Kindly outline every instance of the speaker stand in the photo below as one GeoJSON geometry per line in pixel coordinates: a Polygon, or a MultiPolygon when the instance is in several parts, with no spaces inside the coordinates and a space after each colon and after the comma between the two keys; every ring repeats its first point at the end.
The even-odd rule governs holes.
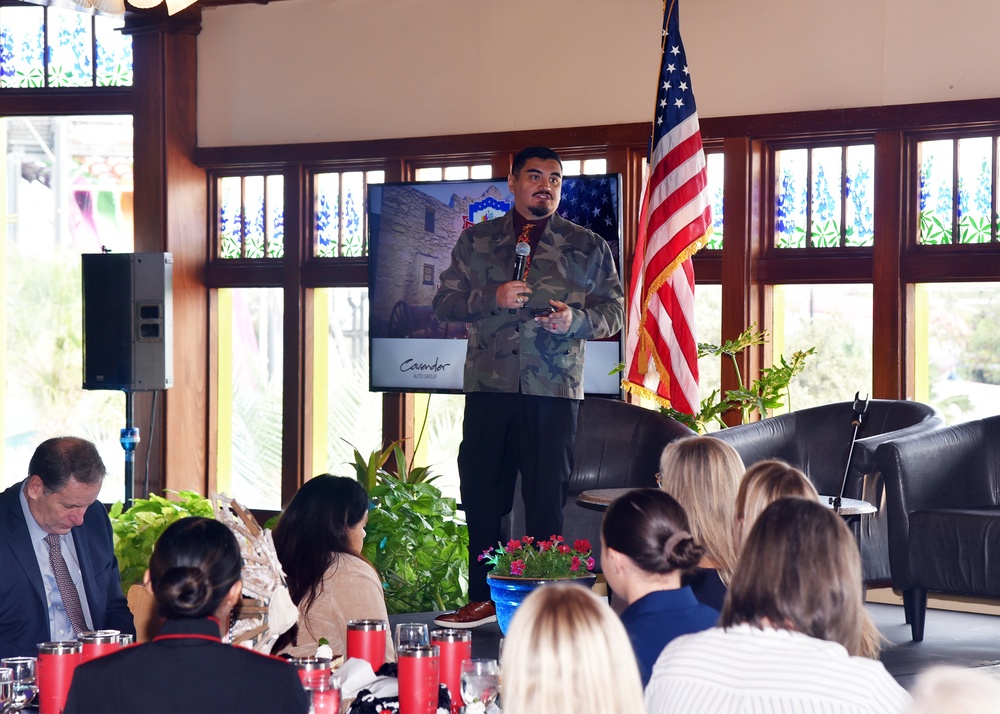
{"type": "Polygon", "coordinates": [[[125,390],[126,400],[126,427],[120,430],[120,442],[125,452],[125,467],[124,484],[125,490],[124,507],[127,511],[132,506],[134,491],[134,477],[135,449],[140,440],[139,429],[134,426],[134,414],[133,391],[125,390]]]}

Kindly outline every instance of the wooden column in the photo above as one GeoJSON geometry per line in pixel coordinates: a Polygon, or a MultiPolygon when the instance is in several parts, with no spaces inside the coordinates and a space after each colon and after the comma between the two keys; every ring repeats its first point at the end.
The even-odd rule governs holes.
{"type": "MultiPolygon", "coordinates": [[[[207,252],[206,185],[205,172],[194,165],[192,157],[196,142],[196,36],[200,28],[200,11],[195,9],[170,18],[161,12],[129,12],[124,30],[133,37],[134,71],[135,251],[167,251],[173,254],[173,296],[174,386],[160,396],[156,427],[159,438],[150,441],[155,450],[150,456],[150,491],[192,489],[206,494],[214,485],[214,475],[209,473],[207,458],[207,435],[208,293],[202,275],[207,252]]],[[[144,440],[149,438],[148,408],[140,406],[148,401],[137,402],[136,417],[144,440]]]]}

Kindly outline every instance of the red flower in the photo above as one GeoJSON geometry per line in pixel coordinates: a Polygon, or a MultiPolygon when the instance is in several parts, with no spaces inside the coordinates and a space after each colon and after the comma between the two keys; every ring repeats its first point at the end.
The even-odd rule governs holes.
{"type": "Polygon", "coordinates": [[[594,568],[596,563],[594,558],[593,557],[589,557],[586,564],[589,571],[592,571],[594,568]]]}
{"type": "Polygon", "coordinates": [[[570,569],[571,571],[575,571],[579,570],[581,562],[578,556],[574,555],[571,562],[570,569]]]}
{"type": "Polygon", "coordinates": [[[534,538],[530,536],[524,536],[521,538],[522,542],[526,545],[530,545],[534,542],[534,538]]]}
{"type": "Polygon", "coordinates": [[[523,560],[515,560],[511,562],[510,569],[510,574],[515,576],[519,576],[523,574],[525,563],[523,560]]]}
{"type": "Polygon", "coordinates": [[[554,544],[558,543],[562,543],[564,540],[562,536],[560,535],[555,535],[555,534],[550,536],[550,539],[554,544]]]}
{"type": "Polygon", "coordinates": [[[585,539],[578,539],[574,541],[573,548],[576,551],[580,553],[584,553],[591,550],[591,545],[589,541],[585,539]]]}
{"type": "Polygon", "coordinates": [[[522,544],[520,540],[511,539],[513,540],[508,541],[507,546],[507,551],[510,552],[522,548],[522,544]]]}
{"type": "Polygon", "coordinates": [[[538,541],[538,547],[541,552],[544,552],[549,550],[553,547],[553,543],[550,541],[538,541]]]}
{"type": "Polygon", "coordinates": [[[564,545],[558,545],[557,548],[558,552],[563,553],[570,553],[572,549],[568,546],[563,544],[564,545]]]}

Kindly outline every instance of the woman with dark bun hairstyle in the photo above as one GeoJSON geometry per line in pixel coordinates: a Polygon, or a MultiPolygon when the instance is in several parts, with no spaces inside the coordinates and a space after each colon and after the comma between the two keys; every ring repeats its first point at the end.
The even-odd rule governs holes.
{"type": "Polygon", "coordinates": [[[277,712],[302,713],[309,711],[309,701],[294,667],[281,659],[223,643],[231,611],[242,598],[242,560],[237,539],[226,525],[208,518],[188,517],[172,523],[157,540],[144,581],[156,599],[160,615],[165,619],[156,637],[148,643],[131,646],[77,667],[66,704],[66,714],[96,712],[215,712],[224,714],[277,712]]]}
{"type": "Polygon", "coordinates": [[[685,511],[670,494],[656,489],[637,489],[628,492],[610,504],[602,522],[602,560],[604,575],[614,595],[623,599],[628,607],[620,614],[636,655],[643,684],[648,682],[653,665],[663,648],[675,637],[713,627],[718,619],[719,611],[698,602],[690,586],[680,584],[682,575],[699,564],[705,551],[691,536],[685,511]]]}

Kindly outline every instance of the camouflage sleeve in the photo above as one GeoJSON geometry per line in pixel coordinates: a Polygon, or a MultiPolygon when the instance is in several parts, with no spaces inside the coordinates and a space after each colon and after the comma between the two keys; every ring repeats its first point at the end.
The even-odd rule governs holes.
{"type": "Polygon", "coordinates": [[[567,336],[584,339],[600,339],[614,335],[620,331],[624,322],[624,301],[623,290],[608,244],[598,239],[588,256],[588,264],[586,273],[585,304],[582,309],[573,307],[573,319],[567,336]]]}
{"type": "Polygon", "coordinates": [[[473,249],[473,240],[466,230],[460,235],[452,252],[451,265],[440,274],[440,286],[432,301],[432,305],[435,317],[441,322],[473,322],[488,316],[497,305],[496,298],[497,285],[473,285],[471,278],[475,261],[480,260],[473,249]]]}

